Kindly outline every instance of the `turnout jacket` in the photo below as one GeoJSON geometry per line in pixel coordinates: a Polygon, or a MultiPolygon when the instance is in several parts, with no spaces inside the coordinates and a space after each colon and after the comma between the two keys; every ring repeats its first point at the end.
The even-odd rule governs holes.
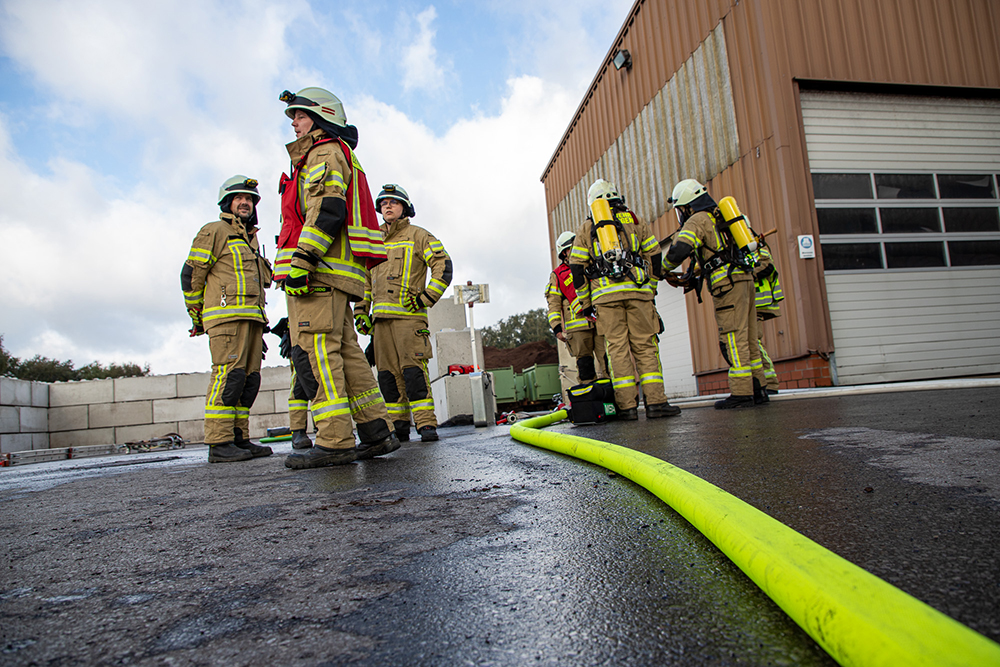
{"type": "MultiPolygon", "coordinates": [[[[594,324],[584,317],[578,316],[579,306],[579,298],[574,299],[575,304],[566,297],[560,284],[560,276],[554,270],[550,274],[548,284],[545,291],[545,296],[547,304],[547,316],[550,327],[556,332],[570,333],[593,328],[594,324]]],[[[572,290],[572,273],[567,270],[563,279],[569,281],[568,289],[572,290]]]]}
{"type": "Polygon", "coordinates": [[[290,265],[310,271],[309,280],[310,287],[331,287],[347,293],[356,300],[363,297],[368,273],[365,260],[352,254],[347,234],[347,189],[355,169],[362,170],[355,156],[354,165],[348,163],[336,140],[316,145],[316,141],[327,136],[320,129],[310,133],[285,146],[294,166],[305,154],[306,160],[295,185],[299,190],[299,207],[305,221],[290,265]]]}
{"type": "Polygon", "coordinates": [[[403,217],[390,224],[384,222],[380,227],[384,235],[384,244],[389,259],[372,269],[366,285],[363,299],[356,304],[354,310],[355,314],[367,314],[371,306],[373,320],[418,317],[427,319],[427,308],[439,300],[452,281],[452,263],[442,243],[424,228],[411,224],[409,217],[403,217]],[[419,298],[424,307],[414,311],[406,307],[406,294],[419,298]],[[427,278],[428,270],[431,276],[428,283],[427,278]]]}
{"type": "MultiPolygon", "coordinates": [[[[677,233],[673,243],[664,254],[663,265],[664,271],[670,271],[678,266],[691,254],[695,255],[699,264],[704,268],[705,263],[724,250],[726,242],[716,225],[715,219],[708,211],[699,211],[686,220],[677,233]]],[[[713,296],[718,296],[728,291],[730,279],[734,282],[753,280],[753,277],[737,265],[725,262],[710,272],[708,279],[709,289],[713,296]]]]}
{"type": "MultiPolygon", "coordinates": [[[[644,266],[635,266],[620,278],[602,277],[592,277],[581,285],[576,285],[581,310],[593,304],[609,303],[628,299],[653,300],[655,296],[656,277],[653,273],[653,255],[659,252],[659,244],[646,223],[641,222],[629,211],[617,211],[615,215],[616,220],[621,223],[624,233],[618,233],[622,248],[641,255],[644,266]]],[[[595,262],[592,233],[594,222],[588,218],[579,228],[569,258],[569,265],[578,267],[573,275],[577,275],[581,267],[584,271],[595,262]]]]}
{"type": "Polygon", "coordinates": [[[181,284],[186,306],[196,326],[202,326],[207,331],[219,324],[239,320],[266,323],[265,302],[265,289],[271,285],[271,266],[267,259],[260,255],[255,227],[247,231],[240,219],[231,213],[221,213],[220,220],[204,225],[196,236],[181,272],[181,284]]]}

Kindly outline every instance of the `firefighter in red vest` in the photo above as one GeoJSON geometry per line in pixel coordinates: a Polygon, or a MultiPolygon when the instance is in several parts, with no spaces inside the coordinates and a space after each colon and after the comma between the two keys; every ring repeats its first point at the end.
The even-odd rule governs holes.
{"type": "Polygon", "coordinates": [[[357,145],[357,128],[348,124],[343,106],[337,97],[322,88],[306,88],[294,94],[286,90],[281,96],[297,138],[287,146],[293,172],[280,181],[282,221],[275,272],[286,293],[292,346],[290,354],[297,382],[309,402],[317,433],[314,447],[288,455],[285,466],[298,469],[346,464],[395,451],[400,445],[392,429],[384,401],[354,331],[351,302],[363,298],[368,271],[387,258],[364,171],[352,149],[357,145]],[[358,425],[359,444],[356,448],[351,417],[358,425]]]}
{"type": "Polygon", "coordinates": [[[233,462],[272,454],[271,448],[252,443],[249,437],[249,411],[255,400],[261,383],[260,371],[263,353],[263,331],[267,320],[265,312],[265,290],[271,283],[271,266],[258,250],[256,205],[260,200],[256,180],[238,175],[227,180],[220,188],[218,202],[221,212],[219,220],[206,225],[197,233],[181,273],[181,284],[188,312],[193,321],[192,336],[208,333],[212,364],[212,372],[206,398],[204,440],[209,445],[208,462],[233,462]]]}
{"type": "Polygon", "coordinates": [[[557,256],[561,263],[551,272],[545,294],[548,311],[547,316],[548,322],[558,339],[566,344],[571,355],[576,359],[579,381],[585,383],[608,376],[606,361],[605,340],[603,336],[597,333],[594,321],[579,314],[581,307],[580,300],[573,285],[573,277],[568,261],[568,255],[574,244],[575,233],[567,231],[559,236],[556,243],[557,256]],[[600,365],[595,366],[595,352],[600,365]]]}

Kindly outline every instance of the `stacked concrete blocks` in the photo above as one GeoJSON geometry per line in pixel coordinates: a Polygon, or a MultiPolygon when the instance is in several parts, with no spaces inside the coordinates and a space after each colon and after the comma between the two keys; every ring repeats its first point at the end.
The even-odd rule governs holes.
{"type": "MultiPolygon", "coordinates": [[[[187,374],[126,378],[80,382],[56,383],[49,386],[49,447],[75,447],[93,445],[116,444],[153,439],[171,433],[178,433],[183,438],[195,443],[203,441],[205,396],[210,378],[210,373],[187,374]]],[[[265,436],[267,427],[288,426],[287,405],[290,369],[286,366],[263,368],[260,390],[250,415],[250,437],[265,436]]]]}
{"type": "Polygon", "coordinates": [[[48,404],[49,398],[48,385],[44,383],[32,382],[10,378],[0,378],[0,453],[9,453],[49,448],[48,404]]]}

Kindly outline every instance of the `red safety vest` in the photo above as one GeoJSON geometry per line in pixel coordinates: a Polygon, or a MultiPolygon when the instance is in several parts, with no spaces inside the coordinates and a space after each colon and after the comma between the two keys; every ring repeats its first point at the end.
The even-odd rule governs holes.
{"type": "Polygon", "coordinates": [[[573,278],[571,270],[568,264],[562,263],[553,271],[556,275],[559,288],[564,297],[571,305],[577,297],[576,291],[573,282],[573,278]]]}
{"type": "MultiPolygon", "coordinates": [[[[379,231],[379,225],[366,176],[362,170],[352,168],[352,176],[346,194],[348,215],[347,226],[348,237],[353,256],[365,259],[366,266],[369,270],[388,258],[379,232],[377,242],[373,242],[370,235],[364,234],[362,230],[379,231]]],[[[291,266],[292,252],[296,249],[301,231],[304,225],[304,219],[299,203],[298,180],[308,154],[308,150],[293,168],[291,176],[282,174],[279,184],[282,224],[277,243],[278,251],[274,267],[274,280],[279,281],[286,279],[291,266]]],[[[354,165],[351,149],[341,140],[337,140],[349,165],[354,165]]],[[[315,141],[312,147],[335,140],[329,137],[315,141]]]]}

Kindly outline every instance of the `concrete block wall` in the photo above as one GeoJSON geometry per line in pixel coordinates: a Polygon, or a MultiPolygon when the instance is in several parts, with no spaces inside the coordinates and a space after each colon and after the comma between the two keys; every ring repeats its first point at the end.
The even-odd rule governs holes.
{"type": "MultiPolygon", "coordinates": [[[[0,377],[0,453],[37,449],[116,444],[151,439],[175,432],[191,442],[202,442],[204,435],[204,405],[210,373],[184,374],[60,383],[34,383],[0,377]]],[[[261,386],[250,415],[250,437],[257,438],[264,436],[268,428],[288,426],[287,414],[290,371],[288,366],[262,368],[261,386]]]]}
{"type": "Polygon", "coordinates": [[[10,378],[0,378],[0,453],[27,451],[35,449],[45,449],[49,447],[48,403],[48,387],[46,383],[32,382],[10,378]]]}

